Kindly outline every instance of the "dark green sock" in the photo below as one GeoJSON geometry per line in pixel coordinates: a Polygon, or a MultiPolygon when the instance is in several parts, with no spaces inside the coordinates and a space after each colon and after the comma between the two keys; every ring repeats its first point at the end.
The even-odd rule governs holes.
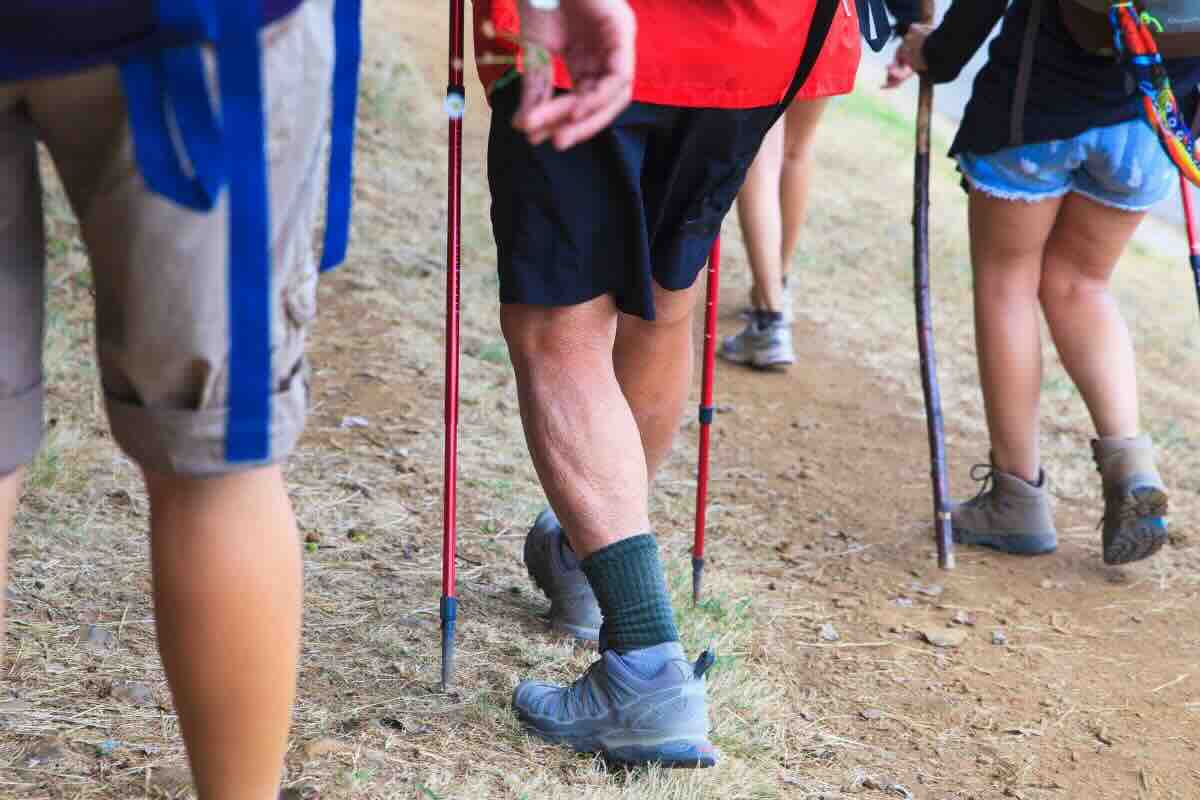
{"type": "Polygon", "coordinates": [[[651,534],[643,534],[620,541],[592,554],[580,564],[594,592],[603,616],[600,638],[603,647],[625,653],[679,640],[656,540],[651,534]]]}

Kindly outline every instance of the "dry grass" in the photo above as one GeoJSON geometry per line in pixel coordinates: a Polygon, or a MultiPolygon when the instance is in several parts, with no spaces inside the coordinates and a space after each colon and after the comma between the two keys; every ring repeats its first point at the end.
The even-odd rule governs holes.
{"type": "MultiPolygon", "coordinates": [[[[721,656],[710,685],[715,740],[726,755],[719,769],[696,773],[618,772],[525,738],[507,707],[519,677],[571,679],[595,656],[551,636],[537,618],[545,606],[524,577],[519,554],[524,527],[542,503],[523,445],[510,371],[495,321],[495,281],[478,158],[468,159],[462,445],[460,686],[449,698],[437,692],[441,432],[440,423],[444,163],[436,89],[380,25],[366,82],[354,262],[322,289],[326,314],[314,339],[315,401],[309,436],[289,468],[293,497],[308,545],[306,629],[298,707],[286,778],[293,798],[479,798],[675,800],[902,796],[882,788],[891,774],[920,798],[1065,796],[1040,775],[1049,755],[1034,745],[1044,740],[1087,753],[1121,715],[1072,671],[1081,653],[1098,667],[1140,671],[1147,665],[1091,649],[1091,640],[1108,632],[1090,617],[1043,614],[1021,598],[975,594],[988,580],[987,563],[971,554],[945,595],[898,609],[913,578],[870,561],[922,564],[919,513],[871,541],[841,533],[836,512],[808,512],[789,494],[733,495],[727,487],[768,485],[775,478],[758,462],[720,456],[713,515],[715,557],[707,602],[695,610],[685,600],[692,489],[690,447],[677,454],[662,479],[655,509],[684,637],[691,652],[713,643],[721,656]],[[912,639],[915,627],[966,607],[986,626],[1006,626],[1015,644],[1000,657],[979,649],[960,655],[934,651],[912,639]],[[812,529],[816,543],[799,557],[738,543],[762,535],[779,510],[796,518],[783,537],[812,529]],[[1019,673],[1028,673],[1044,708],[1018,707],[1019,673]],[[844,638],[833,645],[816,639],[815,627],[835,618],[844,638]],[[872,583],[844,584],[851,561],[872,583]],[[366,417],[367,428],[343,429],[347,415],[366,417]]],[[[90,298],[84,261],[61,199],[55,194],[48,354],[52,432],[31,476],[13,542],[10,640],[0,704],[0,798],[127,798],[187,795],[185,763],[153,641],[145,543],[147,504],[134,469],[105,435],[90,352],[90,298]]],[[[868,95],[836,103],[821,134],[822,176],[803,262],[799,313],[827,333],[827,346],[874,377],[904,419],[920,418],[920,396],[910,343],[908,122],[868,95]]],[[[1163,447],[1181,529],[1192,527],[1199,490],[1192,399],[1198,331],[1183,261],[1135,248],[1118,284],[1139,344],[1148,426],[1163,447]]],[[[985,448],[971,342],[964,204],[950,167],[938,161],[933,191],[938,336],[957,490],[965,493],[964,470],[985,448]]],[[[1093,517],[1100,501],[1085,447],[1089,427],[1081,404],[1048,351],[1046,458],[1059,500],[1093,517]]],[[[1177,547],[1129,577],[1108,603],[1149,619],[1189,609],[1198,573],[1195,552],[1177,547]]],[[[737,269],[729,270],[730,296],[744,296],[737,269]]],[[[840,490],[868,492],[871,475],[840,490]]],[[[1096,560],[1094,533],[1077,534],[1096,560]]],[[[1187,679],[1158,693],[1164,703],[1187,679]]],[[[1161,786],[1150,766],[1145,785],[1161,786]]]]}

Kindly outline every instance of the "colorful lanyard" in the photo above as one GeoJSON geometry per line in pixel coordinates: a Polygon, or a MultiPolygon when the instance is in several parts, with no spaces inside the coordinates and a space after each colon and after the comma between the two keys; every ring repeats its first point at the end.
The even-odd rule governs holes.
{"type": "Polygon", "coordinates": [[[1134,70],[1148,120],[1155,129],[1168,155],[1182,174],[1193,184],[1200,185],[1200,163],[1190,125],[1184,118],[1171,85],[1170,79],[1154,38],[1152,28],[1162,31],[1162,25],[1148,12],[1139,13],[1132,0],[1113,0],[1109,14],[1114,33],[1117,52],[1127,57],[1134,70]]]}

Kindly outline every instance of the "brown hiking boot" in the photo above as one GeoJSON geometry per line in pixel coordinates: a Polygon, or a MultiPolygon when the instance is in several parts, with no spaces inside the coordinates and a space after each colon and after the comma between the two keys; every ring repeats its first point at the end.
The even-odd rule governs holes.
{"type": "Polygon", "coordinates": [[[1129,439],[1101,438],[1092,442],[1094,457],[1102,478],[1105,506],[1103,521],[1103,557],[1106,564],[1126,564],[1147,558],[1159,551],[1167,539],[1168,495],[1155,465],[1153,445],[1147,435],[1129,439]]]}
{"type": "Polygon", "coordinates": [[[1020,478],[982,463],[972,468],[971,477],[982,484],[980,491],[973,500],[957,505],[952,511],[955,542],[987,547],[1007,553],[1021,555],[1038,555],[1053,552],[1058,544],[1043,471],[1040,475],[1039,485],[1035,486],[1020,478]]]}

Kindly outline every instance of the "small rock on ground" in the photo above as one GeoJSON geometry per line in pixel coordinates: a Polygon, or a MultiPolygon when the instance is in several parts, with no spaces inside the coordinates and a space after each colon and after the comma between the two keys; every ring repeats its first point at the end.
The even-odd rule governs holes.
{"type": "Polygon", "coordinates": [[[821,640],[828,642],[835,642],[840,640],[840,635],[836,628],[830,623],[826,623],[821,626],[819,633],[821,640]]]}
{"type": "Polygon", "coordinates": [[[108,650],[115,646],[116,641],[113,633],[107,628],[95,625],[84,625],[81,629],[80,639],[82,644],[89,649],[94,650],[108,650]]]}
{"type": "Polygon", "coordinates": [[[968,633],[961,628],[939,628],[926,629],[921,631],[923,637],[930,644],[938,648],[949,649],[960,647],[968,637],[968,633]]]}
{"type": "Polygon", "coordinates": [[[138,682],[128,682],[124,683],[114,684],[111,696],[115,701],[137,706],[154,706],[156,702],[153,689],[146,684],[138,682]]]}

